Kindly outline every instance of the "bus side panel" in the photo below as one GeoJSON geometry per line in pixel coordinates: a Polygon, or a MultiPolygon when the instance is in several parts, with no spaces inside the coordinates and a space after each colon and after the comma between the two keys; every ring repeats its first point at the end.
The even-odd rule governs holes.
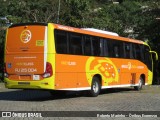
{"type": "Polygon", "coordinates": [[[72,89],[76,89],[78,84],[79,86],[77,87],[81,87],[81,86],[85,87],[89,86],[87,79],[86,81],[85,68],[85,63],[88,57],[84,57],[80,56],[82,57],[72,55],[56,54],[56,85],[55,83],[56,89],[67,89],[71,88],[72,89]],[[79,76],[79,75],[83,75],[81,76],[82,80],[83,78],[82,83],[80,83],[78,82],[79,76]]]}
{"type": "Polygon", "coordinates": [[[147,66],[143,63],[137,60],[125,59],[112,59],[112,61],[116,64],[118,71],[119,69],[120,80],[120,84],[123,85],[131,85],[138,84],[140,76],[143,74],[145,75],[145,78],[147,78],[148,74],[147,66]]]}
{"type": "Polygon", "coordinates": [[[52,69],[53,75],[50,77],[45,79],[48,81],[49,85],[48,84],[49,88],[47,89],[53,89],[51,90],[55,89],[55,72],[56,70],[55,65],[56,67],[55,62],[55,47],[54,32],[54,28],[53,24],[49,23],[48,26],[48,36],[47,51],[47,62],[48,62],[52,65],[52,69]]]}
{"type": "Polygon", "coordinates": [[[119,77],[118,73],[117,68],[110,59],[99,57],[76,56],[72,55],[57,54],[56,57],[56,85],[55,83],[56,89],[71,90],[83,90],[90,89],[90,88],[94,75],[100,75],[102,80],[102,86],[115,85],[116,85],[120,84],[119,77]]]}

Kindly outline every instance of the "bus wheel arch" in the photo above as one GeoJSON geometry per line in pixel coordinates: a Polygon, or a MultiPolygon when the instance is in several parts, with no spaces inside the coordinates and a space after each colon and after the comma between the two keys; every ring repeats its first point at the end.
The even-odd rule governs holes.
{"type": "Polygon", "coordinates": [[[97,74],[93,76],[91,84],[91,90],[88,91],[89,93],[88,92],[89,96],[93,97],[97,97],[99,94],[101,90],[102,84],[102,79],[100,75],[98,74],[97,74]]]}

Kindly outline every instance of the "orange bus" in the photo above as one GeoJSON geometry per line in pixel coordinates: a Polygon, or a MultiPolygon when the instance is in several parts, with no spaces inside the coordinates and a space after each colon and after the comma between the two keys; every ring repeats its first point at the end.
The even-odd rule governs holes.
{"type": "Polygon", "coordinates": [[[118,34],[94,29],[82,29],[50,23],[47,24],[43,23],[31,23],[27,24],[18,24],[12,25],[8,28],[6,37],[5,50],[5,85],[7,88],[26,89],[46,89],[50,91],[66,90],[75,91],[87,90],[91,96],[98,96],[100,90],[106,88],[129,87],[129,86],[133,87],[137,90],[141,89],[143,85],[148,85],[152,84],[153,72],[153,62],[151,54],[157,52],[152,51],[148,45],[144,42],[118,36],[118,34]]]}

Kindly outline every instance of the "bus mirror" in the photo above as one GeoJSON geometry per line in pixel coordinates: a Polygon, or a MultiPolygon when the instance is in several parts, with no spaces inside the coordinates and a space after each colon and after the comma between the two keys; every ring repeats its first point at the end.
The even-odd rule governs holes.
{"type": "Polygon", "coordinates": [[[153,51],[150,51],[150,53],[155,55],[155,60],[157,61],[158,60],[158,56],[157,52],[153,51]]]}

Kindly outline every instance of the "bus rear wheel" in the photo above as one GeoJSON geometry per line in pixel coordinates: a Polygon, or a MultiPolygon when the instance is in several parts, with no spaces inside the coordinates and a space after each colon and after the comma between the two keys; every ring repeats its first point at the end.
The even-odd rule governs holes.
{"type": "Polygon", "coordinates": [[[92,83],[91,86],[91,90],[89,92],[89,96],[93,97],[97,97],[99,95],[101,88],[100,80],[96,77],[93,77],[92,83]]]}
{"type": "Polygon", "coordinates": [[[141,76],[139,80],[138,86],[134,86],[134,89],[138,91],[142,89],[143,84],[143,80],[141,76]]]}

